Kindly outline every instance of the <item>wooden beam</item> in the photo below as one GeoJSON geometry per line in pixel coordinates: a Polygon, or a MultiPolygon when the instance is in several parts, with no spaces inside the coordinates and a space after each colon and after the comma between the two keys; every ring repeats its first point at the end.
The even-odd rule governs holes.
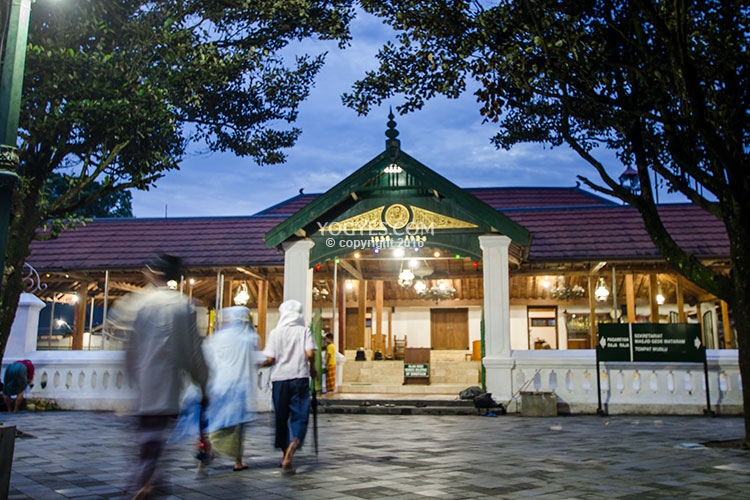
{"type": "Polygon", "coordinates": [[[338,273],[338,298],[337,296],[338,304],[338,342],[339,352],[343,354],[346,346],[345,345],[346,311],[346,295],[348,291],[346,288],[346,281],[342,273],[338,273]]]}
{"type": "Polygon", "coordinates": [[[634,276],[631,272],[625,275],[626,297],[627,311],[628,323],[636,323],[635,291],[634,284],[634,276]]]}
{"type": "Polygon", "coordinates": [[[245,274],[254,278],[258,280],[265,280],[266,278],[256,273],[246,269],[242,267],[238,267],[235,269],[241,273],[245,274]]]}
{"type": "Polygon", "coordinates": [[[596,348],[597,343],[598,341],[596,331],[596,308],[594,292],[596,283],[596,277],[592,275],[588,275],[588,286],[589,308],[590,313],[589,320],[589,338],[590,336],[589,348],[596,348]]]}
{"type": "Polygon", "coordinates": [[[658,293],[658,274],[651,273],[649,276],[649,292],[650,314],[650,321],[653,323],[659,323],[659,306],[656,300],[656,296],[658,293]]]}
{"type": "Polygon", "coordinates": [[[367,348],[366,341],[366,309],[367,287],[367,282],[364,280],[359,280],[357,285],[358,307],[358,338],[360,345],[353,348],[358,349],[359,347],[363,347],[367,348]]]}
{"type": "Polygon", "coordinates": [[[224,287],[222,295],[222,307],[231,307],[233,304],[233,297],[234,279],[229,277],[225,276],[224,281],[224,287]]]}
{"type": "Polygon", "coordinates": [[[676,296],[678,312],[678,323],[686,323],[686,317],[684,305],[684,296],[682,286],[682,277],[679,275],[676,276],[675,284],[676,296]]]}
{"type": "Polygon", "coordinates": [[[346,270],[356,279],[360,281],[364,281],[362,274],[353,266],[350,263],[343,259],[339,259],[339,265],[346,270]]]}
{"type": "Polygon", "coordinates": [[[88,289],[91,283],[87,282],[83,282],[77,294],[78,300],[75,305],[74,312],[74,319],[72,345],[72,350],[83,350],[83,339],[86,320],[86,311],[88,300],[88,289]]]}
{"type": "Polygon", "coordinates": [[[374,348],[381,350],[385,357],[382,335],[383,304],[383,280],[375,281],[375,289],[376,293],[375,302],[375,329],[376,340],[374,348]]]}
{"type": "MultiPolygon", "coordinates": [[[[383,307],[418,307],[443,308],[475,306],[479,306],[483,305],[483,299],[466,299],[460,300],[456,299],[450,300],[442,300],[436,303],[426,299],[391,299],[383,301],[383,307]]],[[[536,301],[523,301],[523,305],[550,305],[549,301],[538,300],[536,301]]],[[[356,308],[360,305],[358,301],[348,300],[346,304],[347,308],[356,308]]],[[[511,301],[511,305],[517,305],[522,303],[520,302],[517,304],[511,301]]],[[[321,303],[315,302],[315,304],[325,305],[325,303],[321,303]]]]}
{"type": "Polygon", "coordinates": [[[258,333],[260,337],[260,343],[261,349],[264,348],[267,330],[268,293],[269,283],[264,280],[257,280],[258,298],[257,297],[258,306],[258,322],[257,320],[258,328],[258,333]]]}
{"type": "Polygon", "coordinates": [[[387,356],[392,358],[393,354],[393,344],[392,323],[392,319],[393,307],[387,307],[388,315],[388,343],[387,356]]]}
{"type": "Polygon", "coordinates": [[[721,307],[722,321],[723,325],[724,339],[724,349],[730,349],[734,348],[733,336],[729,318],[729,314],[728,303],[723,300],[720,301],[721,307]]]}

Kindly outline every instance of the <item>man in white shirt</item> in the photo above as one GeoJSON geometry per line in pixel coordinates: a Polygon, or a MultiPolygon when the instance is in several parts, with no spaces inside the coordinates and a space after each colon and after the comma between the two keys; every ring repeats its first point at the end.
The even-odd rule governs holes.
{"type": "Polygon", "coordinates": [[[279,307],[280,317],[278,324],[269,334],[264,351],[266,359],[261,366],[272,366],[270,379],[272,383],[272,393],[275,412],[275,446],[283,451],[282,474],[293,474],[295,470],[292,465],[292,460],[295,453],[303,444],[308,427],[310,404],[310,376],[317,377],[314,363],[316,347],[311,330],[305,326],[302,304],[295,300],[287,300],[279,307]]]}
{"type": "Polygon", "coordinates": [[[170,425],[179,412],[184,373],[188,374],[193,381],[201,387],[204,395],[208,374],[201,347],[201,339],[197,331],[195,310],[184,296],[167,286],[169,280],[179,280],[182,274],[180,257],[160,254],[147,264],[144,273],[149,284],[144,289],[118,301],[109,318],[112,327],[129,332],[125,359],[129,377],[136,387],[138,395],[135,411],[139,418],[138,425],[139,458],[135,476],[136,499],[146,498],[151,495],[156,479],[156,466],[163,449],[170,425]]]}

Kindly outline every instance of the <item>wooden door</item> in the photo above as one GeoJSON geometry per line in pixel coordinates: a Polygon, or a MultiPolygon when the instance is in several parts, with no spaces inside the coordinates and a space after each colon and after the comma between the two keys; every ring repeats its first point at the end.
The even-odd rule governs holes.
{"type": "Polygon", "coordinates": [[[431,329],[431,348],[437,350],[469,350],[468,308],[440,308],[440,309],[430,309],[431,329]]]}
{"type": "Polygon", "coordinates": [[[345,335],[345,343],[344,348],[350,350],[356,350],[364,346],[363,341],[364,341],[359,334],[358,315],[358,308],[346,308],[345,335]]]}

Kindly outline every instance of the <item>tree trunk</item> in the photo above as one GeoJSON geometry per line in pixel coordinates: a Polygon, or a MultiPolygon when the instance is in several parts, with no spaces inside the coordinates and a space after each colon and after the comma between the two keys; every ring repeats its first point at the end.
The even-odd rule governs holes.
{"type": "Polygon", "coordinates": [[[13,214],[10,222],[8,242],[6,249],[5,269],[3,271],[3,285],[0,297],[0,362],[1,364],[18,305],[19,299],[25,288],[23,281],[23,266],[30,253],[29,247],[39,225],[40,219],[35,207],[38,197],[38,190],[31,195],[15,192],[13,196],[13,214]]]}

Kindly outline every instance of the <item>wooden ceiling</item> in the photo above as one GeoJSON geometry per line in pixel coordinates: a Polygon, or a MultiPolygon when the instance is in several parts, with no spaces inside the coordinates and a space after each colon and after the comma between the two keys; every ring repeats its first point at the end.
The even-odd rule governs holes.
{"type": "MultiPolygon", "coordinates": [[[[357,307],[359,295],[359,282],[363,277],[367,282],[367,300],[375,302],[375,280],[383,280],[385,306],[436,306],[481,305],[483,298],[482,262],[473,261],[469,258],[414,256],[407,256],[401,260],[389,257],[368,256],[340,260],[336,266],[339,294],[342,287],[345,294],[347,307],[357,307]],[[399,271],[409,268],[415,273],[415,280],[423,279],[428,287],[441,283],[456,289],[454,300],[443,300],[438,303],[420,297],[412,286],[399,286],[398,279],[399,271]]],[[[588,278],[593,275],[596,287],[602,278],[607,289],[612,292],[612,269],[604,263],[567,263],[543,268],[522,267],[511,269],[510,296],[511,304],[588,304],[588,278]],[[574,289],[583,288],[583,294],[562,297],[554,292],[574,289]]],[[[217,276],[221,271],[224,281],[224,305],[229,305],[244,282],[250,297],[248,307],[257,308],[259,280],[268,281],[268,308],[278,307],[283,298],[283,267],[234,267],[230,268],[200,268],[188,269],[182,286],[184,294],[191,296],[200,305],[211,307],[216,304],[217,276]]],[[[41,281],[45,289],[35,292],[41,299],[67,302],[85,286],[87,290],[87,300],[94,299],[97,306],[104,303],[105,273],[101,271],[75,273],[41,273],[41,281]]],[[[618,303],[625,303],[625,274],[633,274],[636,303],[649,303],[649,274],[657,274],[659,286],[668,303],[676,303],[676,276],[661,264],[645,263],[639,266],[631,264],[616,267],[616,286],[618,303]]],[[[145,284],[142,273],[131,271],[110,271],[108,299],[110,304],[124,295],[140,288],[145,284]]],[[[334,285],[334,263],[329,261],[316,267],[313,273],[313,286],[317,291],[315,303],[319,307],[331,303],[334,285]]],[[[682,278],[682,289],[686,304],[691,304],[716,298],[682,278]]]]}

